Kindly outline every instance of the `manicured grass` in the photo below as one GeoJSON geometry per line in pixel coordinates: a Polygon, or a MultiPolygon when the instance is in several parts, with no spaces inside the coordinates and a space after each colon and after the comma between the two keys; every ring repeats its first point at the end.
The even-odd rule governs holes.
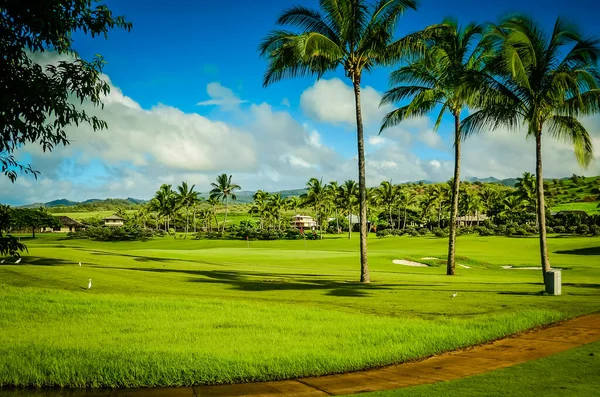
{"type": "Polygon", "coordinates": [[[144,242],[112,243],[65,239],[57,235],[47,235],[35,240],[25,240],[30,250],[20,265],[0,265],[0,378],[0,385],[121,386],[163,386],[279,379],[346,371],[408,360],[490,340],[528,328],[600,309],[600,238],[550,238],[552,265],[564,268],[562,297],[541,296],[541,271],[501,270],[500,265],[537,265],[537,239],[460,236],[458,245],[459,263],[470,265],[471,269],[458,268],[457,277],[444,276],[445,267],[414,268],[391,264],[393,259],[419,259],[425,256],[444,257],[445,239],[404,237],[369,240],[372,285],[357,284],[359,274],[357,240],[334,236],[321,241],[303,241],[260,241],[252,242],[238,241],[159,239],[144,242]],[[89,277],[93,280],[92,290],[85,290],[89,277]]]}
{"type": "Polygon", "coordinates": [[[600,341],[545,358],[480,375],[452,381],[406,388],[391,391],[360,394],[361,397],[386,397],[421,396],[425,397],[440,396],[476,396],[497,397],[512,396],[574,396],[578,397],[589,396],[597,396],[600,388],[600,341]]]}
{"type": "MultiPolygon", "coordinates": [[[[63,212],[51,213],[51,215],[56,216],[67,216],[73,219],[81,221],[86,220],[92,218],[99,218],[101,219],[108,216],[112,215],[116,213],[116,211],[112,211],[99,211],[77,212],[63,212]]],[[[125,213],[130,214],[137,212],[136,210],[125,210],[125,213]]]]}

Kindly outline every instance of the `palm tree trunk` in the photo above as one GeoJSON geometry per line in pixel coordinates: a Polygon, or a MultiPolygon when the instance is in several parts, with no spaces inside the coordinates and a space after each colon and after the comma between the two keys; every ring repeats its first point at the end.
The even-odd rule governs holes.
{"type": "Polygon", "coordinates": [[[348,239],[351,239],[352,224],[351,223],[351,209],[349,206],[348,211],[348,228],[349,226],[348,235],[348,239]]]}
{"type": "Polygon", "coordinates": [[[365,283],[370,283],[370,276],[368,264],[367,249],[367,213],[366,190],[365,162],[363,124],[362,120],[360,94],[360,76],[356,74],[353,78],[353,82],[355,98],[355,104],[357,127],[358,166],[359,180],[359,198],[360,214],[359,218],[360,224],[360,249],[361,273],[360,282],[365,283]]]}
{"type": "Polygon", "coordinates": [[[394,230],[394,227],[392,219],[392,213],[391,206],[389,206],[388,208],[390,227],[391,225],[392,230],[394,230]]]}
{"type": "Polygon", "coordinates": [[[193,211],[193,221],[194,233],[197,233],[196,220],[196,207],[194,204],[193,211]]]}
{"type": "Polygon", "coordinates": [[[404,210],[404,214],[403,229],[406,229],[407,219],[407,206],[405,206],[404,210]]]}
{"type": "Polygon", "coordinates": [[[225,200],[225,210],[224,221],[222,230],[223,234],[225,230],[226,221],[228,210],[228,197],[226,197],[225,200]]]}
{"type": "Polygon", "coordinates": [[[460,181],[460,164],[461,146],[460,123],[460,113],[454,113],[455,129],[455,159],[454,176],[452,190],[452,200],[450,217],[449,232],[448,257],[447,262],[447,275],[455,275],[455,257],[456,235],[456,224],[458,209],[458,205],[460,181]]]}
{"type": "Polygon", "coordinates": [[[541,262],[543,275],[544,285],[547,286],[547,282],[546,273],[550,271],[550,265],[546,237],[545,201],[544,194],[542,168],[542,129],[541,125],[536,136],[536,166],[537,194],[537,213],[539,225],[539,234],[540,246],[541,262]]]}
{"type": "Polygon", "coordinates": [[[186,225],[185,234],[185,238],[187,238],[189,225],[189,206],[186,206],[186,225]]]}
{"type": "Polygon", "coordinates": [[[336,234],[340,233],[339,225],[338,214],[338,209],[336,205],[336,234]]]}

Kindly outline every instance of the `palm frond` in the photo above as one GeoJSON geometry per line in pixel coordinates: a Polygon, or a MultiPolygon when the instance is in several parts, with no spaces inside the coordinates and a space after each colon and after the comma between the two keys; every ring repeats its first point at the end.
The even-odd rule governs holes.
{"type": "Polygon", "coordinates": [[[585,127],[574,117],[554,115],[547,122],[548,131],[553,138],[565,141],[571,142],[573,146],[576,158],[578,162],[582,167],[587,168],[594,155],[593,143],[589,134],[585,127]]]}

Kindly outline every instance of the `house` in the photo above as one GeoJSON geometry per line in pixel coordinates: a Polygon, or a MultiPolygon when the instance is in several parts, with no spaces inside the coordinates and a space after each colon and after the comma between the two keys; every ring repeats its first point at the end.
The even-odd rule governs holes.
{"type": "Polygon", "coordinates": [[[60,233],[74,232],[80,230],[85,229],[85,226],[81,223],[69,217],[65,216],[58,216],[56,217],[61,227],[45,227],[41,228],[41,232],[60,233]]]}
{"type": "Polygon", "coordinates": [[[488,216],[485,214],[476,214],[478,215],[473,215],[457,216],[457,219],[456,219],[458,226],[468,226],[479,225],[479,223],[488,219],[488,216]]]}
{"type": "Polygon", "coordinates": [[[315,230],[317,227],[317,222],[311,216],[307,216],[301,215],[298,214],[293,217],[291,221],[291,226],[300,229],[308,229],[315,230]]]}
{"type": "Polygon", "coordinates": [[[115,214],[112,215],[107,217],[103,219],[104,222],[104,226],[115,227],[122,227],[124,224],[125,218],[115,214]]]}

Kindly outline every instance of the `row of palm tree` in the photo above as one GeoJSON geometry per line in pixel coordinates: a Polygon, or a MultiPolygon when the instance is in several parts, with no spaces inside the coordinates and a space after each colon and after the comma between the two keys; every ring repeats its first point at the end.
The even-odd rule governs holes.
{"type": "Polygon", "coordinates": [[[289,77],[313,75],[319,78],[341,66],[354,88],[357,131],[360,221],[361,282],[370,282],[367,255],[367,188],[365,182],[364,142],[360,92],[363,73],[379,66],[401,65],[389,78],[395,87],[384,94],[382,104],[408,103],[387,114],[382,123],[381,130],[394,126],[409,118],[440,110],[434,127],[439,128],[444,114],[449,113],[454,119],[455,166],[452,189],[450,233],[448,248],[447,275],[455,275],[456,217],[459,209],[461,142],[470,135],[503,127],[510,129],[524,128],[527,136],[535,139],[536,176],[535,189],[542,269],[544,276],[550,269],[546,243],[544,198],[542,168],[542,134],[571,141],[579,164],[586,166],[593,157],[592,141],[587,131],[578,119],[600,111],[600,75],[597,64],[600,48],[598,39],[584,38],[574,25],[558,18],[550,35],[546,33],[536,22],[527,16],[515,14],[505,17],[497,24],[469,24],[463,27],[451,19],[398,39],[393,36],[399,19],[407,10],[417,10],[417,2],[413,0],[319,0],[319,11],[297,6],[285,10],[276,23],[290,28],[271,31],[259,46],[259,53],[270,61],[264,78],[264,86],[289,77]]]}

